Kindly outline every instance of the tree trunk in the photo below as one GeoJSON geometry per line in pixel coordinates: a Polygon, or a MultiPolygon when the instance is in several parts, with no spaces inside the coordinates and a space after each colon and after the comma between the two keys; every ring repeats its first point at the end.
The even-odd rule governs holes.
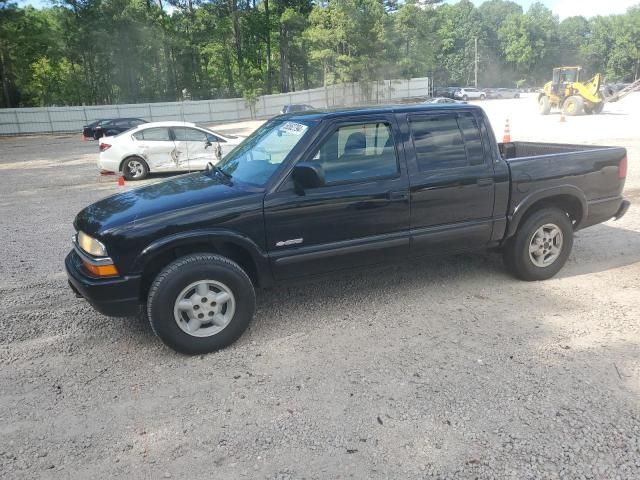
{"type": "Polygon", "coordinates": [[[304,56],[302,68],[303,68],[303,87],[306,91],[310,88],[309,85],[308,66],[308,62],[306,54],[304,56]]]}
{"type": "Polygon", "coordinates": [[[232,18],[232,23],[235,43],[236,55],[238,66],[238,72],[241,77],[243,73],[243,58],[241,36],[241,30],[238,13],[236,0],[229,0],[229,5],[230,11],[232,18]]]}
{"type": "Polygon", "coordinates": [[[290,77],[288,69],[289,65],[288,58],[288,43],[287,30],[286,25],[281,23],[280,27],[280,89],[281,93],[289,92],[289,77],[290,77]]]}
{"type": "Polygon", "coordinates": [[[272,91],[272,76],[271,53],[270,23],[269,0],[264,0],[265,9],[266,33],[266,56],[267,72],[266,93],[271,95],[272,91]]]}
{"type": "Polygon", "coordinates": [[[225,47],[223,50],[223,56],[224,70],[228,88],[228,92],[231,97],[236,97],[236,91],[234,85],[234,81],[233,74],[231,66],[231,59],[229,55],[230,48],[227,48],[228,42],[228,38],[225,32],[223,36],[223,44],[225,47]]]}
{"type": "Polygon", "coordinates": [[[4,95],[5,103],[4,107],[8,108],[12,108],[9,86],[9,82],[8,73],[5,66],[4,54],[2,50],[0,50],[0,75],[2,78],[3,93],[4,95]]]}
{"type": "Polygon", "coordinates": [[[294,74],[293,67],[291,64],[291,62],[289,59],[289,65],[290,81],[291,91],[295,92],[296,91],[295,86],[294,74]]]}

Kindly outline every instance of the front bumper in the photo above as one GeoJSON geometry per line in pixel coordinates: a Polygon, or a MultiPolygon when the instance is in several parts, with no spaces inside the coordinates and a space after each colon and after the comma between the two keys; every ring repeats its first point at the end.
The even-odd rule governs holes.
{"type": "Polygon", "coordinates": [[[129,276],[110,278],[93,278],[84,272],[79,255],[73,249],[65,258],[65,266],[70,286],[74,293],[84,298],[99,312],[108,316],[124,317],[137,315],[140,311],[141,306],[140,295],[140,276],[129,276]]]}

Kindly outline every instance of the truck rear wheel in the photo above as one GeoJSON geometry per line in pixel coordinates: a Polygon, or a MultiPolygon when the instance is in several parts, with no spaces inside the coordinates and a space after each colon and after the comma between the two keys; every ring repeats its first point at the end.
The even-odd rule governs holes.
{"type": "Polygon", "coordinates": [[[181,353],[190,354],[200,354],[213,352],[231,344],[244,332],[252,318],[255,310],[255,293],[251,280],[240,266],[225,257],[214,254],[203,253],[188,255],[177,259],[163,270],[155,279],[148,294],[147,310],[149,321],[154,332],[167,346],[181,353]]]}
{"type": "Polygon", "coordinates": [[[538,101],[539,109],[540,113],[543,115],[547,115],[550,113],[551,107],[550,102],[548,97],[544,95],[540,96],[538,101]]]}
{"type": "Polygon", "coordinates": [[[505,264],[510,272],[519,279],[529,281],[545,280],[554,276],[565,264],[570,254],[573,243],[573,229],[571,221],[565,212],[556,208],[546,208],[538,211],[529,216],[519,227],[514,237],[509,240],[503,253],[505,264]]]}
{"type": "Polygon", "coordinates": [[[573,116],[582,115],[584,112],[584,102],[582,98],[578,96],[569,96],[565,101],[563,105],[563,113],[566,115],[573,116]]]}

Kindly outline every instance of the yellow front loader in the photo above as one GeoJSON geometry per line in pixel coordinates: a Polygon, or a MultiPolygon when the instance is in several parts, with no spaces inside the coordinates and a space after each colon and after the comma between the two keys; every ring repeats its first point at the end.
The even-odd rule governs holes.
{"type": "Polygon", "coordinates": [[[587,82],[581,82],[580,77],[583,67],[577,66],[553,68],[553,80],[545,84],[544,89],[538,96],[538,103],[541,115],[548,115],[553,107],[561,110],[563,114],[572,116],[576,115],[600,113],[603,109],[605,100],[600,91],[601,81],[601,74],[597,74],[587,82]]]}

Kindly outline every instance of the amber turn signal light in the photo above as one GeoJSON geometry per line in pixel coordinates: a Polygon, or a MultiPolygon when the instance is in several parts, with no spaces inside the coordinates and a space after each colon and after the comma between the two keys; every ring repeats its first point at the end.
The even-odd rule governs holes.
{"type": "Polygon", "coordinates": [[[118,272],[115,265],[111,264],[103,265],[94,265],[83,260],[83,265],[88,272],[97,277],[102,277],[117,276],[118,272]]]}

